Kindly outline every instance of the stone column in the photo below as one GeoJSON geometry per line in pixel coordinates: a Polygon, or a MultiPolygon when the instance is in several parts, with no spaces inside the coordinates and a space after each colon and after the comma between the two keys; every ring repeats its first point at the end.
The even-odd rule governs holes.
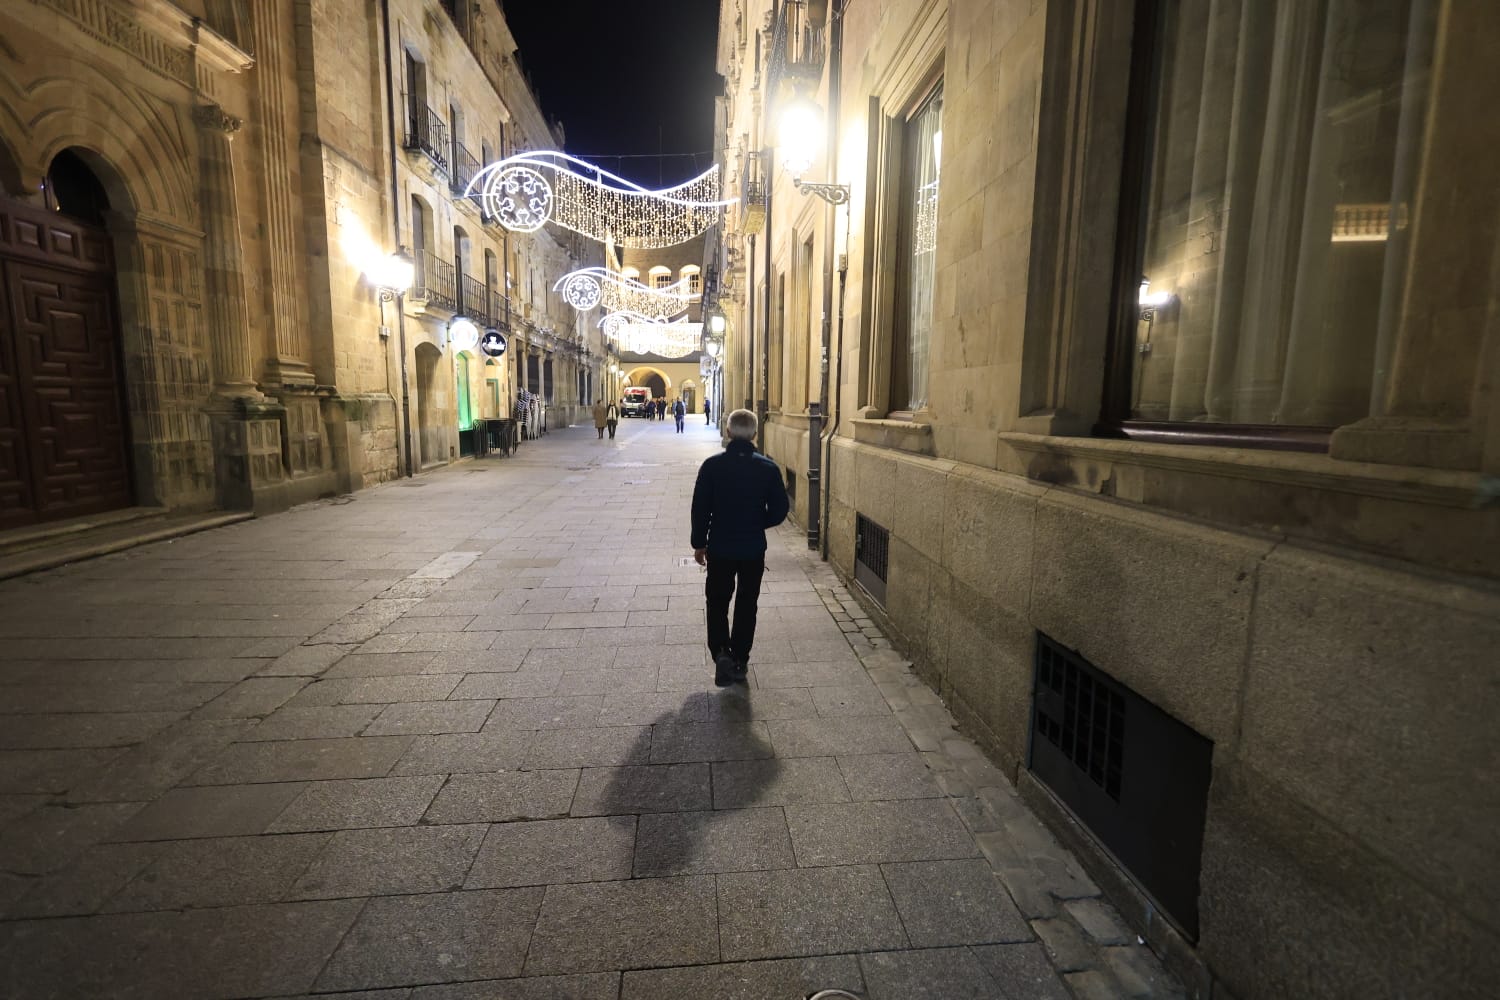
{"type": "Polygon", "coordinates": [[[254,378],[244,278],[244,260],[240,238],[231,137],[243,123],[214,103],[195,107],[193,117],[199,128],[202,218],[204,231],[204,269],[207,315],[212,355],[213,393],[219,401],[262,399],[254,378]]]}
{"type": "Polygon", "coordinates": [[[262,261],[268,336],[267,380],[286,386],[310,387],[315,380],[308,362],[308,339],[301,317],[298,283],[304,244],[297,222],[296,204],[298,197],[296,142],[298,99],[287,57],[296,51],[289,23],[291,5],[284,0],[263,0],[251,5],[255,75],[262,174],[262,221],[266,235],[262,261]]]}

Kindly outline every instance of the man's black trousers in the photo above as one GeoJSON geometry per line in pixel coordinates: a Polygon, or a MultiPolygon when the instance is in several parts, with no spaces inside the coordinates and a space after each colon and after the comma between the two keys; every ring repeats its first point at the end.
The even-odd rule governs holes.
{"type": "Polygon", "coordinates": [[[764,557],[752,559],[731,559],[708,554],[705,590],[707,610],[707,637],[710,654],[715,656],[726,650],[740,663],[748,662],[755,632],[758,600],[765,563],[764,557]],[[731,597],[735,598],[732,632],[729,621],[729,607],[731,597]]]}

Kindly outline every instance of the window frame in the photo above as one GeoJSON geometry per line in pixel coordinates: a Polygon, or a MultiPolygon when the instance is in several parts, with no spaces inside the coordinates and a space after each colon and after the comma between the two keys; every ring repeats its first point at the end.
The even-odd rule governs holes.
{"type": "MultiPolygon", "coordinates": [[[[886,401],[886,419],[913,422],[929,405],[917,410],[908,408],[906,399],[897,407],[896,400],[901,396],[910,397],[909,355],[910,317],[909,313],[911,265],[902,250],[907,238],[907,202],[914,195],[915,165],[908,157],[910,132],[916,119],[945,88],[945,65],[940,61],[923,79],[899,115],[887,118],[891,133],[887,149],[888,169],[893,181],[888,208],[890,214],[887,232],[890,243],[889,256],[892,266],[889,300],[890,312],[885,332],[887,359],[884,369],[886,401]]],[[[929,338],[928,351],[930,364],[931,342],[929,338]]]]}
{"type": "Polygon", "coordinates": [[[1139,294],[1144,255],[1155,133],[1160,109],[1162,61],[1159,57],[1168,0],[1136,0],[1126,104],[1125,134],[1110,292],[1109,326],[1105,342],[1104,378],[1098,419],[1092,429],[1092,436],[1174,444],[1253,448],[1326,454],[1335,428],[1290,425],[1215,423],[1146,420],[1130,417],[1136,361],[1135,343],[1140,315],[1139,294]]]}

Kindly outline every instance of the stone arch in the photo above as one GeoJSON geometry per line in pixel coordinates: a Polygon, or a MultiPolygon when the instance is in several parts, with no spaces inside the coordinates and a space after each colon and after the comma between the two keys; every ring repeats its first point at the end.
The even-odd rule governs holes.
{"type": "Polygon", "coordinates": [[[7,135],[8,130],[0,122],[0,195],[6,195],[17,198],[24,198],[33,193],[28,191],[22,177],[21,158],[8,140],[7,135]]]}
{"type": "Polygon", "coordinates": [[[672,380],[662,370],[648,365],[638,365],[631,368],[627,375],[628,383],[635,386],[645,386],[652,389],[652,398],[668,398],[672,388],[672,380]]]}
{"type": "Polygon", "coordinates": [[[87,79],[51,78],[38,82],[25,96],[35,109],[30,117],[31,139],[42,171],[62,149],[87,150],[109,164],[114,180],[101,176],[118,213],[143,215],[162,220],[191,225],[196,221],[198,200],[194,183],[196,158],[181,111],[142,92],[126,90],[89,65],[74,64],[87,79]]]}

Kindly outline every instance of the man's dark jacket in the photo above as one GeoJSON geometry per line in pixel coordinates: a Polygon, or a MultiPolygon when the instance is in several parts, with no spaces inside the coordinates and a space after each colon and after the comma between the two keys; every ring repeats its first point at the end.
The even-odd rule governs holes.
{"type": "Polygon", "coordinates": [[[691,509],[691,545],[695,550],[706,548],[712,556],[733,559],[755,559],[763,556],[767,548],[765,530],[783,522],[788,515],[789,501],[778,468],[772,461],[758,453],[749,441],[731,440],[723,453],[707,459],[700,468],[694,490],[691,509]]]}

